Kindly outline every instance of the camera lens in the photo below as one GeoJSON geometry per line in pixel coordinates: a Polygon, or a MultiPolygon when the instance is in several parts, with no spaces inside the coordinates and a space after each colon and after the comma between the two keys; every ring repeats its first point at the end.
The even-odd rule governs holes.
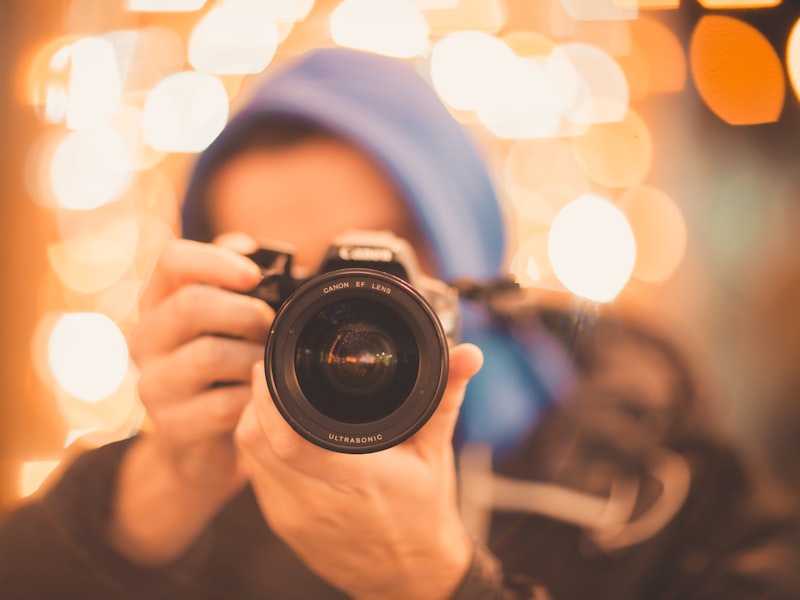
{"type": "Polygon", "coordinates": [[[266,348],[265,361],[268,384],[275,403],[282,415],[298,433],[320,446],[337,451],[353,453],[372,452],[397,444],[410,436],[425,423],[437,406],[445,386],[448,363],[447,341],[438,318],[424,297],[404,280],[384,272],[370,269],[341,269],[312,278],[287,299],[276,314],[266,348]]]}
{"type": "Polygon", "coordinates": [[[392,309],[371,299],[353,299],[325,306],[314,314],[300,332],[295,353],[295,371],[300,387],[308,401],[323,414],[333,419],[347,423],[358,423],[372,421],[388,416],[401,405],[414,385],[418,368],[419,353],[411,330],[392,309]]]}

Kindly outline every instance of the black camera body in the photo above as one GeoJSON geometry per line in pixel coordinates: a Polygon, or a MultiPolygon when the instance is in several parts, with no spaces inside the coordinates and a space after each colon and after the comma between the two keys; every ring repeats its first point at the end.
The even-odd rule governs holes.
{"type": "Polygon", "coordinates": [[[349,453],[376,452],[404,441],[425,424],[437,407],[445,387],[449,365],[448,346],[458,338],[458,291],[445,283],[422,274],[410,243],[386,231],[350,231],[332,241],[317,272],[308,278],[294,275],[290,248],[264,247],[249,255],[261,268],[264,279],[249,295],[260,298],[277,310],[265,347],[265,371],[269,390],[280,413],[301,436],[326,449],[349,453]]]}

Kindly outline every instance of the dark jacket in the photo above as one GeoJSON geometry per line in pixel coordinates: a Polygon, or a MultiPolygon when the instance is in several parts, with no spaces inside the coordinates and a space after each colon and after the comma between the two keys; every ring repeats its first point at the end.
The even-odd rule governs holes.
{"type": "MultiPolygon", "coordinates": [[[[529,434],[510,446],[493,448],[457,440],[464,520],[502,562],[504,585],[483,596],[466,586],[459,598],[511,598],[679,600],[800,599],[800,539],[789,514],[706,423],[695,387],[679,353],[661,338],[626,322],[554,312],[516,310],[502,316],[499,327],[511,327],[518,343],[545,330],[573,357],[578,382],[545,414],[529,434]]],[[[265,599],[338,598],[342,595],[312,574],[265,524],[249,487],[228,504],[184,557],[169,567],[154,569],[137,567],[115,552],[105,537],[117,470],[130,441],[123,441],[84,453],[46,495],[19,508],[7,518],[0,532],[0,588],[4,599],[29,598],[265,599]]]]}

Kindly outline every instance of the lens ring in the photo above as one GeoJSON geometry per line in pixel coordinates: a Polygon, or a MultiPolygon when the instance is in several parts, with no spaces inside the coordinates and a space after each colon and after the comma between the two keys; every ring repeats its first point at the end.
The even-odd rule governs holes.
{"type": "Polygon", "coordinates": [[[283,303],[275,317],[265,350],[265,369],[269,388],[276,406],[288,423],[302,436],[320,446],[341,452],[362,453],[377,451],[397,444],[411,436],[425,423],[438,405],[445,387],[448,368],[447,339],[437,316],[423,296],[404,280],[384,272],[370,269],[342,269],[318,276],[303,285],[283,303]],[[297,373],[295,362],[302,332],[321,311],[338,304],[359,302],[383,307],[398,322],[407,327],[417,353],[415,372],[408,390],[393,409],[364,420],[353,418],[349,421],[340,419],[335,411],[320,410],[319,403],[310,400],[297,373]]]}

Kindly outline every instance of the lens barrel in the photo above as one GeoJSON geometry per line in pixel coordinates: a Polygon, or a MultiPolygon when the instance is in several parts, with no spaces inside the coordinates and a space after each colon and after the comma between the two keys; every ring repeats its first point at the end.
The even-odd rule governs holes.
{"type": "Polygon", "coordinates": [[[402,442],[423,426],[438,405],[445,387],[449,363],[447,338],[438,317],[424,296],[403,279],[378,270],[349,268],[324,273],[306,282],[285,300],[276,314],[265,349],[265,371],[269,388],[278,409],[286,421],[302,436],[321,447],[344,453],[364,453],[378,451],[402,442]]]}

